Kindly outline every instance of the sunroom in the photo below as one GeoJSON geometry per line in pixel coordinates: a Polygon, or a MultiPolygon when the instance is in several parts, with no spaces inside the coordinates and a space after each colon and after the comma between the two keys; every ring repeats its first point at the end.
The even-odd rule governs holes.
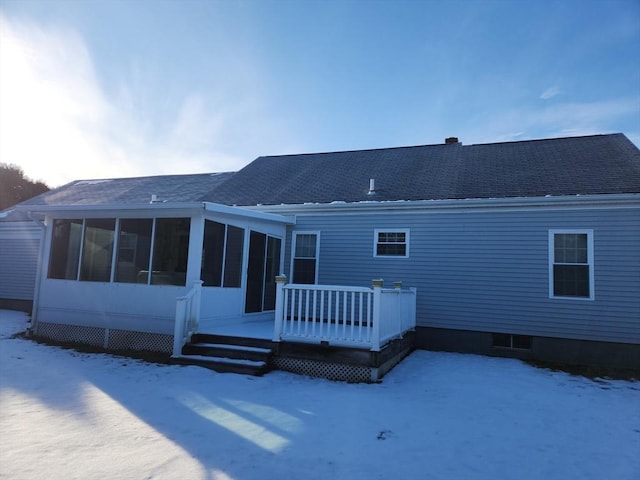
{"type": "Polygon", "coordinates": [[[147,205],[117,206],[109,205],[41,206],[31,215],[41,217],[46,231],[35,294],[31,330],[37,336],[64,342],[82,343],[112,350],[144,350],[170,353],[173,348],[177,300],[196,288],[199,292],[199,324],[210,328],[264,318],[273,318],[276,291],[275,280],[283,265],[283,249],[287,226],[293,223],[293,218],[210,203],[172,203],[152,202],[147,205]]]}
{"type": "Polygon", "coordinates": [[[256,374],[275,368],[341,379],[375,381],[412,348],[412,336],[407,333],[415,328],[415,289],[407,289],[398,284],[386,289],[379,280],[368,286],[317,285],[313,282],[287,283],[285,272],[285,249],[297,235],[294,217],[211,203],[168,203],[152,201],[148,204],[41,206],[30,210],[31,218],[39,218],[45,230],[29,332],[37,337],[63,343],[81,344],[112,351],[161,353],[177,362],[202,365],[217,370],[256,374]]]}

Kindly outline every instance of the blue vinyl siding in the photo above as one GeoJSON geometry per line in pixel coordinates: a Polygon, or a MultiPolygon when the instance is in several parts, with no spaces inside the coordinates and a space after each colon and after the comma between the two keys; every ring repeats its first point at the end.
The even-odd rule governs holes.
{"type": "MultiPolygon", "coordinates": [[[[397,280],[418,288],[418,326],[630,343],[640,343],[640,208],[573,210],[547,209],[507,210],[437,210],[420,212],[305,215],[298,212],[295,230],[319,230],[321,234],[319,262],[319,284],[369,285],[373,278],[384,278],[386,286],[397,280]],[[548,230],[556,228],[593,229],[594,240],[595,300],[549,298],[548,230]],[[410,258],[373,258],[374,229],[410,229],[410,258]]],[[[290,260],[290,238],[288,238],[286,260],[290,260]]],[[[290,272],[288,263],[284,272],[290,272]]]]}

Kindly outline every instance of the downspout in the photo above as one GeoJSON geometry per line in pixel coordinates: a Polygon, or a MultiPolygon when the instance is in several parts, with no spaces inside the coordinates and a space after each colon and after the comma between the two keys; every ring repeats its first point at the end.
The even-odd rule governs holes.
{"type": "Polygon", "coordinates": [[[36,280],[32,305],[31,319],[26,332],[27,336],[32,336],[34,332],[37,322],[37,317],[39,301],[39,295],[42,275],[44,274],[43,262],[46,240],[46,225],[44,221],[33,217],[32,212],[28,211],[28,218],[33,222],[40,227],[40,246],[38,256],[38,260],[36,280]]]}

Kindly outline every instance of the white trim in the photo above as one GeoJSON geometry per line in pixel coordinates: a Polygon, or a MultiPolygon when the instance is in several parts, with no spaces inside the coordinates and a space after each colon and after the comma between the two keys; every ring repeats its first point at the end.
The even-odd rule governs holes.
{"type": "Polygon", "coordinates": [[[201,282],[202,253],[203,249],[204,233],[205,219],[203,214],[198,216],[192,216],[190,219],[189,236],[187,262],[185,276],[185,287],[190,288],[196,282],[201,282]]]}
{"type": "Polygon", "coordinates": [[[374,230],[373,247],[373,258],[393,258],[397,259],[402,258],[409,258],[410,252],[409,250],[410,246],[410,228],[383,228],[374,230]],[[378,233],[405,233],[405,255],[378,255],[377,251],[378,243],[378,233]]]}
{"type": "MultiPolygon", "coordinates": [[[[249,260],[250,238],[251,227],[248,225],[242,229],[243,231],[243,244],[241,264],[241,271],[240,284],[241,294],[239,300],[239,310],[242,315],[247,315],[246,310],[246,299],[248,284],[248,270],[249,260]]],[[[222,271],[221,287],[226,288],[239,288],[237,287],[224,287],[224,270],[222,271]]],[[[226,258],[226,242],[227,228],[225,228],[225,250],[224,254],[226,258]]]]}
{"type": "Polygon", "coordinates": [[[267,257],[268,249],[269,235],[265,233],[265,241],[263,251],[263,255],[262,270],[261,274],[262,278],[262,288],[260,302],[260,311],[263,312],[265,311],[264,307],[264,303],[266,287],[266,283],[267,279],[266,280],[267,257]]]}
{"type": "Polygon", "coordinates": [[[84,249],[84,245],[86,229],[86,222],[87,218],[82,218],[82,224],[79,250],[77,262],[77,269],[75,281],[80,281],[83,261],[84,249]]]}
{"type": "Polygon", "coordinates": [[[88,218],[99,218],[103,215],[94,216],[96,212],[102,212],[105,216],[126,217],[122,214],[113,212],[131,212],[135,215],[139,215],[139,212],[154,212],[152,216],[157,217],[159,211],[169,215],[194,216],[200,211],[216,213],[239,217],[248,218],[283,224],[295,224],[295,219],[277,214],[264,212],[244,207],[230,206],[207,202],[190,202],[178,203],[158,202],[146,204],[115,204],[93,205],[89,204],[63,205],[18,205],[14,209],[32,212],[54,212],[74,215],[78,214],[88,218]]]}
{"type": "Polygon", "coordinates": [[[245,218],[249,218],[285,224],[295,224],[295,218],[272,213],[268,213],[255,210],[244,207],[221,205],[223,204],[204,202],[204,207],[207,212],[211,212],[245,218]]]}
{"type": "Polygon", "coordinates": [[[293,282],[294,275],[294,264],[296,244],[298,235],[316,235],[316,245],[315,258],[316,262],[314,284],[318,284],[319,273],[320,251],[320,231],[313,231],[301,230],[299,231],[292,231],[291,250],[290,255],[291,259],[290,264],[290,281],[293,282]]]}
{"type": "Polygon", "coordinates": [[[38,223],[41,228],[39,248],[37,269],[36,270],[36,279],[32,304],[31,321],[29,329],[34,331],[37,325],[40,291],[42,283],[48,273],[48,260],[49,258],[48,245],[50,246],[49,236],[47,234],[48,228],[45,222],[40,223],[38,220],[32,220],[38,223]]]}
{"type": "Polygon", "coordinates": [[[153,268],[154,255],[156,234],[156,218],[152,218],[152,222],[151,235],[149,250],[149,257],[148,264],[146,285],[151,285],[151,279],[153,268]]]}
{"type": "Polygon", "coordinates": [[[120,239],[119,232],[120,222],[120,218],[116,218],[114,226],[114,234],[112,248],[111,268],[110,269],[109,283],[113,283],[115,280],[116,271],[118,266],[117,263],[117,256],[119,248],[120,239]]]}
{"type": "MultiPolygon", "coordinates": [[[[224,227],[222,247],[222,262],[220,274],[220,283],[219,287],[225,288],[225,274],[227,262],[227,246],[228,240],[229,224],[224,223],[224,227]]],[[[202,256],[205,250],[204,241],[204,232],[203,234],[203,243],[199,250],[202,256]]],[[[212,222],[221,223],[214,220],[210,220],[206,218],[204,220],[204,228],[206,231],[206,221],[212,222]]],[[[242,254],[244,259],[244,243],[243,244],[242,254]]],[[[242,276],[242,260],[240,263],[241,274],[242,276]]],[[[242,279],[240,279],[240,287],[242,284],[242,279]]],[[[244,236],[244,232],[245,228],[243,228],[243,238],[244,236]]],[[[233,226],[237,228],[242,228],[240,227],[233,226]]],[[[237,287],[229,287],[232,288],[239,288],[237,287]]],[[[204,288],[204,282],[203,285],[204,288]]]]}
{"type": "Polygon", "coordinates": [[[579,228],[553,228],[548,230],[548,276],[549,298],[553,299],[572,300],[584,301],[588,300],[592,301],[595,300],[595,286],[594,281],[595,277],[594,272],[594,252],[593,229],[579,228]],[[589,297],[567,296],[558,296],[554,295],[554,284],[553,277],[555,261],[555,234],[587,234],[587,265],[589,268],[589,297]]]}

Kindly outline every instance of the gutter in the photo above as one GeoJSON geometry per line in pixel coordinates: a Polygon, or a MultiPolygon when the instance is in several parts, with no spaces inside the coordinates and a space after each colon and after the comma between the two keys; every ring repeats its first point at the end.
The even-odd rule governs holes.
{"type": "Polygon", "coordinates": [[[154,203],[136,204],[84,204],[62,205],[20,205],[16,206],[16,210],[35,212],[73,212],[100,211],[123,210],[127,211],[144,210],[178,210],[199,209],[204,208],[201,202],[172,203],[162,202],[152,202],[154,203]]]}
{"type": "Polygon", "coordinates": [[[358,213],[388,211],[405,211],[472,210],[520,209],[543,208],[636,208],[640,207],[640,193],[619,194],[555,196],[533,197],[514,197],[506,198],[426,200],[373,201],[351,202],[336,201],[329,203],[289,204],[271,205],[260,205],[245,207],[260,211],[278,213],[308,214],[333,212],[358,213]]]}

